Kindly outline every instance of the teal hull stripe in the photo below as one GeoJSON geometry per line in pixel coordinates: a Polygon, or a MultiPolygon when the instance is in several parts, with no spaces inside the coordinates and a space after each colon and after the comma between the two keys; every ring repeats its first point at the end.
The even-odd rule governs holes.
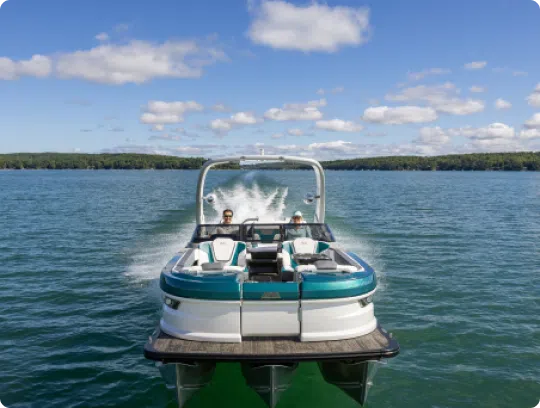
{"type": "Polygon", "coordinates": [[[375,289],[377,284],[376,276],[374,270],[354,253],[348,252],[347,254],[364,267],[365,272],[336,274],[335,273],[311,275],[312,274],[302,274],[303,278],[302,287],[302,299],[317,299],[340,298],[360,296],[375,289]]]}
{"type": "Polygon", "coordinates": [[[213,300],[241,300],[241,286],[234,275],[228,275],[208,276],[203,278],[194,276],[188,274],[176,273],[172,275],[162,273],[160,279],[160,288],[165,292],[178,297],[213,300]]]}

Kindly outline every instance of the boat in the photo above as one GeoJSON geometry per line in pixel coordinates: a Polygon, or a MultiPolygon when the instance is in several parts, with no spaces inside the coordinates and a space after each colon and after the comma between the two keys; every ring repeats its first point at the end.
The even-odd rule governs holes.
{"type": "Polygon", "coordinates": [[[228,157],[206,161],[199,173],[196,195],[196,224],[189,242],[173,256],[160,273],[160,286],[163,296],[162,314],[159,324],[144,346],[144,354],[147,359],[155,361],[166,384],[174,390],[180,408],[197,392],[210,384],[217,364],[239,363],[247,386],[256,391],[269,407],[274,408],[291,385],[299,363],[316,362],[325,381],[339,388],[360,405],[364,405],[378,365],[399,354],[399,345],[395,338],[383,328],[374,313],[373,296],[377,289],[377,278],[374,269],[358,255],[338,244],[329,225],[325,221],[325,173],[320,163],[308,157],[262,155],[228,157]],[[304,197],[304,202],[315,206],[312,222],[292,223],[290,219],[260,220],[256,217],[246,219],[223,230],[223,224],[205,222],[204,204],[214,204],[216,196],[204,193],[205,180],[209,170],[213,167],[228,163],[266,162],[309,165],[315,171],[316,191],[304,197]],[[297,233],[302,227],[306,232],[297,233]]]}

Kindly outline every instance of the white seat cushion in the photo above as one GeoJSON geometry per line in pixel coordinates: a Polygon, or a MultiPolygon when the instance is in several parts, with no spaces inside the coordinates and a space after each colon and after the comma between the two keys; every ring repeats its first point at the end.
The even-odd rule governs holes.
{"type": "Polygon", "coordinates": [[[310,238],[296,238],[292,243],[294,253],[303,254],[312,254],[316,252],[318,244],[318,242],[310,238]]]}
{"type": "Polygon", "coordinates": [[[236,243],[230,238],[218,238],[213,241],[211,246],[213,255],[215,261],[221,262],[225,262],[230,261],[234,253],[236,247],[236,243]]]}

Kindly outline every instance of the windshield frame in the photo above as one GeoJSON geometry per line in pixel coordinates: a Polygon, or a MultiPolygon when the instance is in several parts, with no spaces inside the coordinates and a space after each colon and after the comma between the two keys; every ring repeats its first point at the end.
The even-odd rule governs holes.
{"type": "Polygon", "coordinates": [[[289,223],[256,223],[234,224],[221,224],[198,224],[195,228],[190,241],[192,243],[199,243],[207,241],[212,241],[217,238],[223,237],[226,238],[228,237],[238,241],[260,243],[280,243],[288,240],[284,239],[286,230],[295,228],[299,225],[308,228],[312,231],[318,229],[323,231],[323,234],[316,235],[314,240],[326,242],[336,242],[335,238],[331,229],[326,223],[303,223],[299,224],[289,223]],[[279,230],[280,240],[270,240],[254,239],[249,231],[253,228],[268,229],[274,229],[279,230]],[[227,227],[238,228],[238,234],[220,234],[216,233],[205,236],[200,236],[200,230],[206,228],[215,230],[220,227],[227,227]]]}

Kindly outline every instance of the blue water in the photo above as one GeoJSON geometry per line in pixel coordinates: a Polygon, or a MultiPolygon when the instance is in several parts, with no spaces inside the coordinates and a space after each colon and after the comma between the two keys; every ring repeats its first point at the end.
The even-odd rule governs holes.
{"type": "MultiPolygon", "coordinates": [[[[540,400],[540,173],[396,172],[327,172],[327,220],[338,239],[376,267],[381,286],[375,298],[375,312],[384,328],[392,332],[401,345],[401,353],[378,370],[367,407],[500,407],[533,408],[540,400]]],[[[0,182],[0,401],[8,408],[37,407],[174,407],[174,396],[166,388],[155,366],[142,355],[143,344],[159,322],[160,302],[157,281],[161,267],[190,236],[195,222],[195,171],[1,171],[0,182]]],[[[265,198],[274,190],[287,215],[297,208],[309,214],[313,210],[300,200],[314,185],[312,172],[261,172],[221,171],[212,173],[207,191],[217,186],[239,217],[254,211],[281,212],[280,206],[270,206],[265,198]],[[244,185],[256,186],[261,190],[254,195],[247,194],[244,185]]],[[[292,387],[277,407],[355,407],[354,402],[334,387],[324,383],[313,363],[301,367],[292,387]]],[[[244,385],[237,365],[219,367],[214,383],[190,402],[186,407],[265,407],[258,397],[244,385]]]]}

